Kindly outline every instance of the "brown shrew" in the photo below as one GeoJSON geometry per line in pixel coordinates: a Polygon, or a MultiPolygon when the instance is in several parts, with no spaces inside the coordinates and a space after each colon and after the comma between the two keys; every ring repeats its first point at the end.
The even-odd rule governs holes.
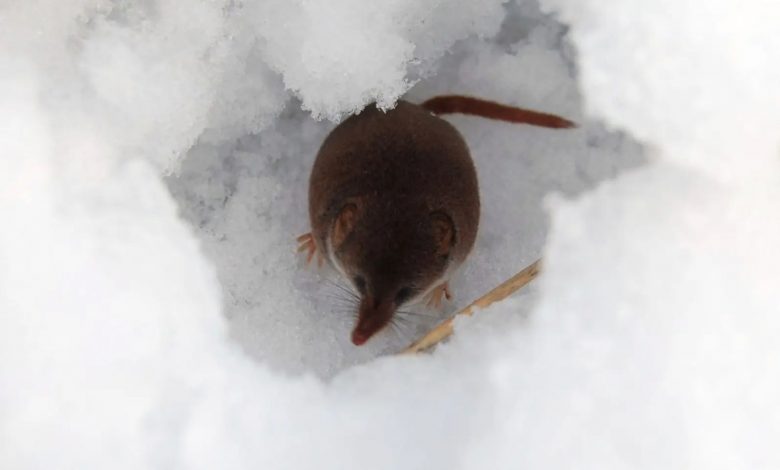
{"type": "Polygon", "coordinates": [[[399,101],[396,107],[386,112],[371,106],[341,122],[326,138],[317,155],[310,178],[309,193],[310,233],[299,237],[300,249],[309,251],[308,261],[316,255],[320,261],[325,260],[353,285],[360,297],[356,324],[350,338],[355,345],[362,345],[388,324],[399,307],[423,297],[438,306],[442,296],[449,298],[448,281],[454,272],[465,260],[473,247],[479,226],[480,202],[477,174],[466,143],[458,131],[437,114],[459,113],[512,122],[555,128],[573,127],[573,123],[557,116],[504,105],[475,98],[454,95],[433,98],[420,105],[399,101]]]}

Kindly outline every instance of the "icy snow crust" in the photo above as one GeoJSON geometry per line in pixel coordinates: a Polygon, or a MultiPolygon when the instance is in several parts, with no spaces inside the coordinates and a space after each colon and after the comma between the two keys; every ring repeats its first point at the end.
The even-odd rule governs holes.
{"type": "Polygon", "coordinates": [[[408,1],[156,1],[141,2],[45,1],[0,5],[0,208],[6,228],[0,234],[0,468],[475,468],[777,468],[780,464],[780,380],[777,362],[780,328],[779,179],[780,79],[777,2],[547,0],[534,2],[408,1]],[[582,123],[577,131],[549,131],[461,117],[448,118],[466,136],[480,174],[484,212],[478,246],[454,285],[458,305],[465,303],[543,254],[546,268],[536,287],[458,325],[456,338],[429,357],[386,356],[409,339],[387,334],[361,349],[348,344],[350,315],[338,304],[328,272],[302,269],[293,238],[307,229],[306,179],[317,148],[336,120],[374,101],[388,108],[400,97],[414,101],[452,91],[558,113],[582,123]],[[644,147],[596,122],[596,117],[645,141],[644,147]]]}

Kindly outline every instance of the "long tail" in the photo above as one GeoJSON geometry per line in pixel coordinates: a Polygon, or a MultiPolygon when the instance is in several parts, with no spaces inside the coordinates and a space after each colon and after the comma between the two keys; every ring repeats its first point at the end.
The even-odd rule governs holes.
{"type": "Polygon", "coordinates": [[[555,115],[504,105],[494,102],[471,97],[455,95],[446,95],[432,98],[424,102],[421,106],[435,114],[441,114],[458,113],[511,122],[528,124],[541,127],[552,128],[569,128],[576,127],[575,123],[555,115]]]}

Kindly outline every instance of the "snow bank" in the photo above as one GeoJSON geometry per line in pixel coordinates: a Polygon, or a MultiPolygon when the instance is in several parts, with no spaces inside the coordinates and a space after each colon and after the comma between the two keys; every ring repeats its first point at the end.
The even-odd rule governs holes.
{"type": "Polygon", "coordinates": [[[777,7],[771,1],[646,3],[545,0],[542,7],[559,13],[567,28],[531,3],[390,1],[367,8],[362,2],[39,2],[0,7],[0,104],[0,208],[6,228],[0,235],[0,462],[3,468],[696,468],[774,468],[780,464],[774,444],[780,440],[778,317],[778,127],[777,7]],[[363,349],[348,344],[349,317],[328,300],[327,274],[302,269],[292,246],[295,235],[306,230],[305,183],[314,153],[333,123],[311,119],[352,113],[374,99],[387,107],[403,94],[415,102],[441,92],[465,92],[563,114],[584,123],[578,131],[558,132],[452,117],[472,148],[483,188],[484,215],[478,246],[454,287],[459,303],[469,300],[544,253],[547,269],[535,288],[458,325],[458,335],[430,357],[378,357],[405,341],[388,334],[363,349]],[[593,115],[644,140],[652,161],[637,169],[647,153],[637,143],[590,120],[593,115]]]}

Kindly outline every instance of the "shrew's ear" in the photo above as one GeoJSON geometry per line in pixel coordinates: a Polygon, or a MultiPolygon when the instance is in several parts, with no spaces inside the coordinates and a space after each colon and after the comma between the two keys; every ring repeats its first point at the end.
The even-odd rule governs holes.
{"type": "Polygon", "coordinates": [[[456,232],[454,224],[451,217],[443,211],[435,211],[430,214],[431,225],[436,246],[436,254],[442,256],[448,256],[452,248],[456,243],[456,232]]]}
{"type": "Polygon", "coordinates": [[[340,211],[336,218],[332,229],[331,240],[334,249],[338,249],[354,229],[359,216],[358,204],[351,202],[345,205],[340,211]]]}

